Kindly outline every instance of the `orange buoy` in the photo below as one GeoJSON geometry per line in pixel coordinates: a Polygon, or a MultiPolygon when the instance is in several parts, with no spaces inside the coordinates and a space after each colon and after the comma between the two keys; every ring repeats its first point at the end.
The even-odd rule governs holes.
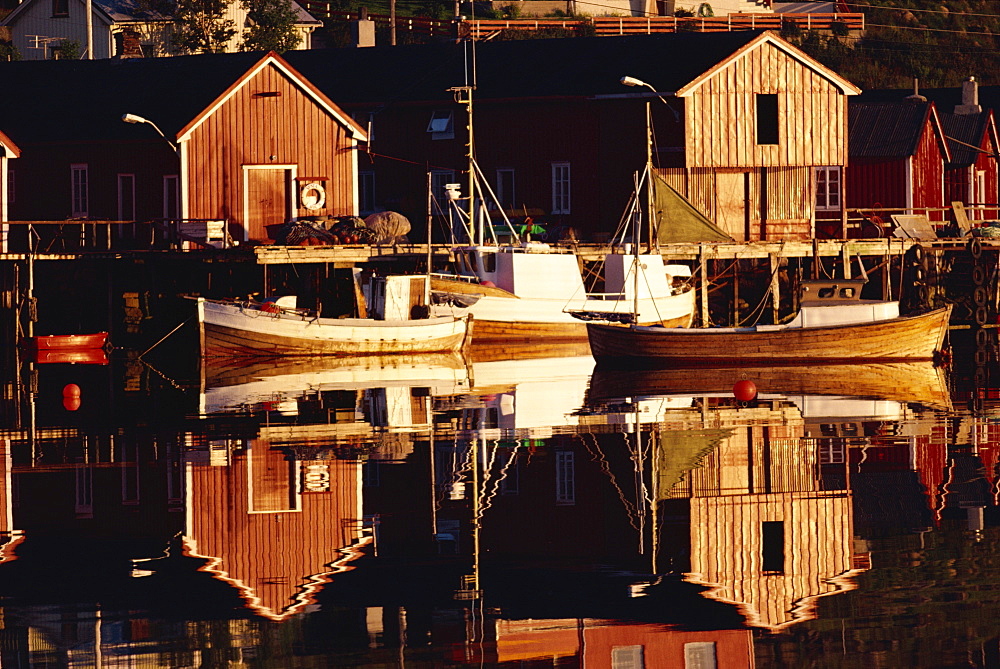
{"type": "Polygon", "coordinates": [[[748,402],[757,398],[757,389],[755,384],[749,380],[745,379],[735,383],[733,387],[733,394],[736,399],[743,402],[748,402]]]}
{"type": "Polygon", "coordinates": [[[68,411],[74,411],[78,410],[81,405],[81,399],[78,394],[77,396],[63,396],[63,404],[64,408],[68,411]]]}
{"type": "Polygon", "coordinates": [[[63,397],[65,398],[74,397],[79,398],[81,395],[81,391],[80,387],[76,384],[71,383],[64,386],[63,391],[63,397]]]}

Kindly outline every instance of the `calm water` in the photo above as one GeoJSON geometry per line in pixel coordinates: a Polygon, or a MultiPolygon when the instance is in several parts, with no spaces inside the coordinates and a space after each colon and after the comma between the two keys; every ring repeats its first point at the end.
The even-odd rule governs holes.
{"type": "Polygon", "coordinates": [[[176,359],[147,362],[119,350],[106,365],[22,364],[5,393],[0,488],[0,666],[5,667],[855,667],[1000,666],[999,411],[963,352],[949,374],[928,365],[669,371],[642,374],[596,370],[589,356],[514,361],[448,358],[332,361],[264,361],[177,370],[176,359]],[[756,382],[757,400],[737,402],[732,385],[743,378],[756,382]]]}

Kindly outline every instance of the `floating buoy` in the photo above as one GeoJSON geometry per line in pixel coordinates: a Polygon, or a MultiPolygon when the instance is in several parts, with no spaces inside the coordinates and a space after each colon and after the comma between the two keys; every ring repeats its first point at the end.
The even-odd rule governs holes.
{"type": "Polygon", "coordinates": [[[489,280],[485,280],[480,282],[482,286],[491,287],[496,287],[495,283],[489,280]]]}
{"type": "Polygon", "coordinates": [[[63,397],[66,398],[72,397],[79,398],[81,395],[81,391],[80,387],[76,384],[71,383],[64,386],[63,391],[63,397]]]}
{"type": "Polygon", "coordinates": [[[740,401],[745,402],[753,401],[757,396],[757,389],[755,384],[749,380],[745,379],[735,383],[733,387],[733,393],[735,398],[740,401]]]}
{"type": "Polygon", "coordinates": [[[63,396],[63,404],[64,408],[68,411],[74,411],[78,410],[81,405],[81,399],[78,394],[77,396],[63,396]]]}

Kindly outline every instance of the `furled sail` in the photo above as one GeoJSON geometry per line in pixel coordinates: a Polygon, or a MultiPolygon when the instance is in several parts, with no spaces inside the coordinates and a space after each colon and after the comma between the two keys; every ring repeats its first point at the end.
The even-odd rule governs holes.
{"type": "Polygon", "coordinates": [[[701,213],[684,197],[658,175],[654,174],[653,178],[654,202],[653,212],[658,241],[662,243],[683,243],[725,241],[732,241],[732,238],[701,213]]]}

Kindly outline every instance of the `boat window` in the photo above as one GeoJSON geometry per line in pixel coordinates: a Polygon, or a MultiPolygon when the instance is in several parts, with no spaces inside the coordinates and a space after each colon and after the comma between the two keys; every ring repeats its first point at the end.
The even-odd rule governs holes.
{"type": "Polygon", "coordinates": [[[468,260],[471,272],[477,274],[478,274],[478,260],[477,253],[474,251],[468,253],[468,260]]]}
{"type": "Polygon", "coordinates": [[[483,271],[492,273],[496,271],[496,254],[491,252],[482,253],[483,271]]]}
{"type": "Polygon", "coordinates": [[[840,298],[851,298],[855,297],[856,293],[854,287],[845,287],[840,289],[840,298]]]}
{"type": "Polygon", "coordinates": [[[833,297],[836,293],[836,285],[831,287],[824,287],[819,289],[817,296],[820,298],[829,298],[833,297]]]}

